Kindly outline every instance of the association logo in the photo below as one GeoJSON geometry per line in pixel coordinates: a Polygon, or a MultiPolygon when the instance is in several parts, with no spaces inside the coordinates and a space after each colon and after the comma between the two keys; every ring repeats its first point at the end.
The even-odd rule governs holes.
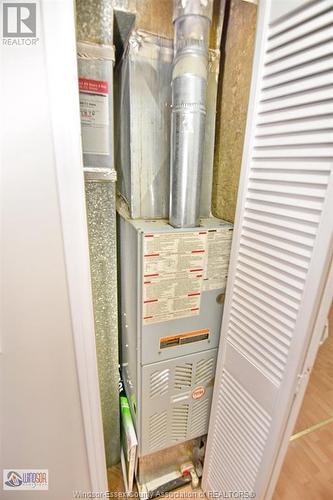
{"type": "Polygon", "coordinates": [[[28,490],[32,491],[39,490],[48,490],[48,470],[46,469],[41,470],[29,469],[4,469],[3,472],[3,490],[28,490]]]}
{"type": "Polygon", "coordinates": [[[7,473],[7,481],[5,481],[5,485],[11,488],[13,488],[21,486],[23,482],[22,479],[21,475],[19,474],[15,471],[11,471],[7,473]]]}
{"type": "Polygon", "coordinates": [[[28,46],[31,45],[36,45],[39,39],[37,37],[37,13],[36,2],[4,2],[2,6],[2,20],[3,18],[2,29],[3,45],[15,46],[22,45],[28,46]]]}

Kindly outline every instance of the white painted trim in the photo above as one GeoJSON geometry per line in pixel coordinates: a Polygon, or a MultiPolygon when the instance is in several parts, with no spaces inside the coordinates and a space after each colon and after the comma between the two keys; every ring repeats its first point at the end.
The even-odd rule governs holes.
{"type": "Polygon", "coordinates": [[[74,2],[66,0],[41,2],[41,22],[42,28],[41,41],[44,45],[45,62],[47,69],[50,113],[52,126],[59,201],[63,231],[64,251],[66,265],[76,359],[84,427],[92,491],[99,492],[108,490],[98,378],[92,298],[90,275],[88,238],[87,229],[82,158],[76,50],[74,2]]]}

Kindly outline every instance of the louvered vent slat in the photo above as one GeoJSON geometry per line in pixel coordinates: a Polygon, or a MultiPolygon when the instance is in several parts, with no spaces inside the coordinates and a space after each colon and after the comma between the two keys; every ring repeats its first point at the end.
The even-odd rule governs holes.
{"type": "Polygon", "coordinates": [[[276,146],[280,145],[284,146],[289,145],[319,144],[326,144],[333,140],[332,138],[333,134],[333,127],[326,130],[310,131],[306,133],[290,134],[281,134],[277,136],[275,135],[257,136],[256,141],[256,146],[276,146]]]}
{"type": "MultiPolygon", "coordinates": [[[[232,432],[232,428],[229,422],[225,424],[226,426],[226,433],[223,437],[221,445],[222,445],[228,453],[231,459],[239,461],[239,464],[242,468],[242,476],[248,483],[252,484],[257,472],[258,468],[253,462],[247,462],[243,459],[239,459],[239,457],[246,457],[249,452],[245,443],[238,439],[236,434],[232,432]]],[[[222,420],[222,415],[217,417],[219,424],[222,420]]],[[[255,456],[254,452],[252,456],[255,456]]]]}
{"type": "Polygon", "coordinates": [[[253,286],[246,280],[242,279],[238,277],[234,284],[236,289],[237,289],[238,293],[242,292],[245,296],[249,296],[255,294],[263,308],[270,311],[272,315],[278,313],[278,316],[282,324],[288,324],[288,321],[297,318],[297,312],[295,308],[291,307],[286,303],[279,300],[277,296],[273,296],[265,290],[257,286],[253,286]],[[283,315],[285,319],[281,320],[281,315],[283,315]],[[283,306],[283,311],[281,314],[281,306],[283,306]]]}
{"type": "MultiPolygon", "coordinates": [[[[242,441],[246,436],[249,442],[249,445],[258,456],[261,452],[265,443],[264,439],[262,437],[254,438],[252,431],[253,429],[246,419],[243,418],[244,416],[240,407],[237,408],[240,408],[235,414],[235,423],[239,425],[242,430],[239,436],[242,441]]],[[[237,398],[233,398],[233,393],[227,392],[229,401],[224,401],[225,408],[228,412],[232,412],[233,408],[237,407],[237,398]]]]}
{"type": "Polygon", "coordinates": [[[317,3],[312,11],[315,14],[311,14],[311,11],[307,6],[305,11],[307,16],[306,20],[300,21],[300,17],[291,17],[287,21],[273,27],[270,29],[267,44],[267,51],[271,51],[275,48],[286,44],[290,44],[294,41],[296,41],[303,37],[309,36],[314,32],[327,26],[332,22],[333,16],[333,10],[330,0],[326,0],[317,3]]]}
{"type": "Polygon", "coordinates": [[[300,145],[291,146],[277,146],[265,147],[255,146],[254,155],[255,158],[297,158],[308,158],[310,157],[317,158],[318,156],[323,157],[331,158],[333,154],[333,144],[326,143],[324,144],[300,145]]]}
{"type": "MultiPolygon", "coordinates": [[[[271,192],[284,195],[293,194],[296,196],[300,196],[320,199],[325,196],[325,185],[321,184],[312,184],[310,185],[305,183],[280,180],[281,181],[273,181],[269,179],[257,179],[249,181],[249,190],[253,191],[257,191],[271,192]]],[[[332,151],[333,154],[333,148],[332,151]]]]}
{"type": "MultiPolygon", "coordinates": [[[[253,326],[260,325],[259,334],[266,340],[271,343],[276,350],[287,355],[288,351],[290,334],[290,329],[294,326],[294,322],[290,321],[289,327],[284,323],[279,323],[277,319],[271,314],[267,314],[264,307],[258,311],[258,302],[254,297],[250,296],[248,301],[238,293],[236,291],[237,297],[237,306],[241,313],[247,315],[249,320],[251,320],[253,326]],[[273,329],[274,327],[278,330],[277,331],[273,329]]],[[[241,315],[238,319],[244,321],[244,319],[241,315]]],[[[245,331],[247,328],[245,324],[245,331]]],[[[254,328],[255,333],[256,328],[254,328]]]]}
{"type": "Polygon", "coordinates": [[[287,242],[289,241],[294,244],[294,246],[298,245],[305,247],[311,247],[313,243],[313,236],[297,229],[292,227],[292,223],[290,226],[293,228],[287,227],[286,226],[283,230],[277,222],[270,223],[263,221],[259,221],[259,218],[251,218],[249,213],[249,215],[244,222],[244,228],[254,231],[262,232],[266,230],[266,234],[273,237],[282,239],[287,242]]]}
{"type": "Polygon", "coordinates": [[[296,68],[302,65],[310,64],[324,57],[331,55],[331,39],[327,40],[318,45],[305,51],[299,52],[295,54],[273,62],[267,60],[264,75],[265,76],[276,74],[280,72],[285,71],[296,68]]]}
{"type": "MultiPolygon", "coordinates": [[[[299,171],[312,173],[315,175],[323,175],[324,172],[327,175],[329,175],[331,171],[331,163],[328,159],[318,158],[314,160],[311,158],[303,159],[299,160],[295,159],[292,160],[278,159],[271,158],[267,160],[253,160],[251,172],[255,172],[260,170],[264,170],[268,173],[271,171],[277,171],[281,173],[285,172],[287,174],[291,172],[297,173],[299,171]]],[[[258,129],[263,131],[264,127],[258,129]]]]}
{"type": "Polygon", "coordinates": [[[275,301],[277,307],[281,307],[281,306],[292,311],[297,311],[297,302],[284,293],[281,293],[277,288],[266,283],[265,280],[259,279],[255,276],[251,275],[245,271],[245,272],[236,274],[235,284],[239,284],[238,283],[247,285],[259,293],[263,294],[266,298],[268,304],[271,299],[275,301]]]}
{"type": "Polygon", "coordinates": [[[177,365],[175,369],[174,380],[174,385],[175,389],[184,389],[190,387],[192,384],[192,380],[193,364],[191,363],[186,363],[182,365],[177,365]]]}
{"type": "Polygon", "coordinates": [[[254,280],[258,280],[258,284],[260,283],[264,284],[271,289],[276,289],[280,294],[280,296],[285,298],[290,302],[294,301],[294,303],[299,302],[302,294],[301,291],[296,290],[288,281],[287,276],[282,276],[278,279],[273,278],[269,272],[264,272],[255,265],[243,264],[239,260],[238,264],[237,269],[239,273],[252,277],[254,280]]]}
{"type": "Polygon", "coordinates": [[[274,337],[281,338],[281,342],[288,342],[290,338],[290,333],[291,327],[288,328],[284,323],[279,323],[272,319],[272,315],[268,316],[263,312],[254,307],[252,308],[250,302],[247,306],[247,309],[245,310],[240,297],[237,297],[237,300],[233,306],[237,312],[238,310],[240,314],[235,314],[233,320],[236,321],[244,321],[244,315],[247,316],[248,325],[245,321],[245,330],[249,327],[250,329],[252,325],[253,330],[259,329],[266,333],[273,341],[274,337]]]}
{"type": "MultiPolygon", "coordinates": [[[[290,346],[290,337],[282,332],[279,336],[276,331],[272,331],[268,324],[257,318],[251,319],[248,318],[245,310],[239,306],[234,308],[233,313],[230,319],[230,325],[235,332],[239,330],[241,335],[249,336],[248,342],[252,345],[259,339],[263,344],[263,346],[268,345],[269,350],[274,355],[271,357],[281,355],[281,360],[285,362],[286,355],[284,352],[283,346],[290,346]],[[258,335],[258,339],[254,338],[258,335]]],[[[255,349],[256,345],[254,345],[255,349]]]]}
{"type": "Polygon", "coordinates": [[[286,262],[290,265],[294,265],[295,269],[295,275],[302,278],[303,272],[307,269],[309,258],[303,256],[298,260],[294,252],[288,251],[275,245],[269,244],[265,241],[261,241],[252,237],[248,235],[242,235],[242,243],[243,247],[242,250],[245,254],[248,251],[255,251],[258,258],[262,258],[264,261],[269,259],[275,262],[275,266],[280,264],[284,265],[286,262]]]}
{"type": "Polygon", "coordinates": [[[276,243],[279,238],[281,242],[281,247],[294,253],[298,252],[306,257],[309,256],[310,250],[312,248],[313,240],[309,237],[302,234],[290,232],[287,227],[283,232],[278,226],[272,225],[271,227],[266,223],[260,224],[246,220],[244,223],[244,236],[246,237],[247,233],[251,237],[260,241],[266,242],[279,248],[279,244],[276,243]]]}
{"type": "Polygon", "coordinates": [[[261,113],[258,117],[258,130],[261,130],[261,125],[270,125],[277,124],[283,122],[294,122],[304,120],[313,119],[319,116],[331,116],[333,113],[333,102],[329,101],[323,103],[313,104],[298,108],[280,110],[279,112],[265,113],[261,113]]]}
{"type": "Polygon", "coordinates": [[[315,75],[322,73],[328,72],[332,70],[332,56],[328,56],[324,58],[317,61],[313,61],[308,64],[278,72],[270,75],[268,74],[263,77],[263,88],[266,89],[274,87],[284,84],[299,81],[304,78],[311,78],[315,75]]]}
{"type": "MultiPolygon", "coordinates": [[[[332,94],[333,83],[321,88],[309,90],[285,96],[262,100],[258,111],[261,113],[267,114],[279,111],[296,109],[303,105],[310,106],[316,105],[318,103],[329,101],[332,94]]],[[[330,141],[321,141],[325,143],[330,141]]]]}
{"type": "Polygon", "coordinates": [[[215,362],[215,358],[211,357],[213,358],[204,359],[199,361],[196,366],[195,380],[195,384],[200,385],[198,384],[203,384],[210,381],[213,377],[214,376],[215,362]]]}
{"type": "Polygon", "coordinates": [[[172,419],[171,440],[175,442],[186,439],[187,434],[188,430],[189,406],[188,404],[184,404],[173,407],[172,419]]]}
{"type": "MultiPolygon", "coordinates": [[[[279,219],[279,220],[272,214],[263,215],[263,213],[259,211],[253,210],[249,210],[248,212],[247,221],[252,224],[250,226],[248,223],[247,227],[256,228],[259,221],[264,225],[270,226],[270,228],[277,230],[272,234],[277,234],[277,232],[285,227],[286,223],[288,224],[288,229],[295,231],[295,235],[296,233],[300,237],[294,240],[309,246],[311,239],[315,234],[311,225],[312,224],[303,224],[296,219],[288,217],[279,219]]],[[[283,238],[290,239],[285,230],[283,238]]]]}
{"type": "Polygon", "coordinates": [[[219,462],[214,456],[214,460],[212,460],[212,469],[210,475],[210,479],[215,481],[215,484],[218,484],[222,492],[235,491],[241,491],[240,485],[244,479],[240,480],[238,476],[234,470],[230,470],[225,464],[219,464],[219,462]],[[219,477],[216,473],[216,471],[219,471],[219,477]]]}
{"type": "Polygon", "coordinates": [[[328,86],[332,84],[332,80],[333,72],[329,71],[325,73],[318,76],[313,76],[299,81],[291,82],[267,89],[263,89],[262,94],[262,101],[264,102],[273,99],[286,97],[286,98],[292,95],[296,96],[307,91],[317,89],[328,86]]]}
{"type": "Polygon", "coordinates": [[[242,248],[242,250],[239,255],[239,262],[243,264],[256,269],[256,270],[270,275],[270,277],[274,278],[278,281],[282,281],[285,283],[287,282],[289,286],[301,291],[303,289],[304,279],[300,278],[293,274],[288,270],[287,271],[281,266],[279,270],[276,266],[271,266],[266,260],[266,262],[257,255],[257,258],[254,258],[250,255],[246,255],[242,248]]]}
{"type": "Polygon", "coordinates": [[[252,398],[225,369],[222,374],[222,379],[218,397],[216,417],[218,421],[212,432],[217,434],[212,440],[213,446],[210,454],[212,458],[207,475],[212,475],[208,480],[211,485],[218,484],[216,491],[220,490],[226,478],[231,478],[230,491],[251,491],[254,487],[257,473],[262,457],[270,426],[270,418],[266,411],[252,398]],[[252,437],[257,435],[259,439],[252,437]],[[223,429],[222,433],[217,431],[223,429]],[[215,457],[220,457],[217,461],[215,457]],[[237,462],[237,467],[233,466],[237,462]]]}
{"type": "Polygon", "coordinates": [[[270,255],[274,258],[279,257],[280,253],[294,257],[298,252],[301,257],[300,261],[297,265],[305,267],[302,262],[307,260],[311,251],[309,245],[301,243],[298,241],[289,241],[289,236],[281,241],[280,245],[277,241],[278,239],[275,233],[271,231],[270,234],[265,234],[264,230],[265,228],[264,224],[262,229],[250,227],[247,224],[242,235],[242,242],[245,245],[260,244],[265,246],[268,250],[270,255]]]}
{"type": "Polygon", "coordinates": [[[196,401],[193,405],[192,410],[191,418],[190,431],[191,435],[201,436],[207,432],[208,425],[210,401],[206,397],[206,399],[196,401]]]}
{"type": "MultiPolygon", "coordinates": [[[[279,307],[279,306],[273,298],[270,299],[257,289],[255,290],[238,280],[234,285],[236,294],[248,302],[248,307],[253,306],[261,309],[269,317],[273,318],[277,321],[284,327],[291,328],[294,324],[297,315],[295,311],[284,308],[283,313],[279,307]]],[[[282,344],[289,345],[289,341],[280,336],[279,340],[282,344]]],[[[287,337],[289,338],[290,333],[287,337]]]]}
{"type": "Polygon", "coordinates": [[[322,200],[320,199],[306,198],[302,196],[293,196],[287,195],[283,193],[268,193],[252,190],[248,190],[246,198],[248,200],[252,200],[263,203],[278,204],[279,206],[283,206],[296,207],[301,209],[310,210],[315,210],[320,211],[322,204],[322,200]]]}
{"type": "Polygon", "coordinates": [[[149,441],[150,451],[154,451],[154,450],[159,448],[165,444],[167,440],[167,411],[162,412],[153,414],[150,418],[149,423],[149,441]]]}
{"type": "MultiPolygon", "coordinates": [[[[313,184],[321,186],[326,186],[327,184],[328,172],[322,171],[316,172],[312,170],[310,171],[302,170],[290,171],[290,172],[283,170],[283,182],[296,182],[306,184],[313,184]]],[[[265,172],[259,170],[253,169],[250,178],[252,180],[277,181],[277,182],[281,180],[281,171],[275,171],[271,169],[265,172]]]]}
{"type": "Polygon", "coordinates": [[[251,245],[247,245],[247,242],[243,240],[242,253],[241,253],[244,257],[249,258],[257,262],[259,261],[275,270],[279,271],[281,270],[299,279],[304,279],[306,275],[306,269],[305,265],[302,267],[297,264],[295,265],[286,258],[284,259],[278,258],[276,254],[274,256],[268,251],[257,245],[255,249],[251,245]]]}
{"type": "Polygon", "coordinates": [[[331,16],[331,24],[327,25],[323,28],[318,31],[313,32],[307,35],[307,36],[304,40],[303,36],[301,39],[293,41],[292,46],[288,44],[281,47],[278,47],[271,51],[267,55],[266,62],[269,64],[276,61],[280,60],[285,57],[290,57],[297,53],[305,52],[313,47],[332,39],[333,16],[329,12],[328,16],[331,16]]]}
{"type": "Polygon", "coordinates": [[[162,396],[167,393],[169,388],[170,371],[169,369],[165,369],[160,371],[156,371],[151,374],[150,381],[150,398],[162,396]]]}

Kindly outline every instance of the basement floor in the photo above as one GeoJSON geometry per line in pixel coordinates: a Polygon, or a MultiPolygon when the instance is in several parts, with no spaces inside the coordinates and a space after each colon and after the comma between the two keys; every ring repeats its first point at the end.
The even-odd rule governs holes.
{"type": "MultiPolygon", "coordinates": [[[[273,500],[320,500],[333,500],[333,494],[333,306],[330,312],[330,334],[325,343],[320,347],[300,413],[295,428],[293,440],[290,444],[276,489],[273,500]]],[[[124,488],[121,470],[121,465],[108,469],[109,491],[124,493],[124,488]]],[[[192,497],[197,498],[203,496],[202,490],[194,490],[189,486],[168,494],[170,498],[192,497]]]]}

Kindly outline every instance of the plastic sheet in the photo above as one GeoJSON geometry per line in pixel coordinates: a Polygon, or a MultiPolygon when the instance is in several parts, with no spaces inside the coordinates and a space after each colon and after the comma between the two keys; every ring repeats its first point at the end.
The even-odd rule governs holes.
{"type": "MultiPolygon", "coordinates": [[[[170,133],[171,111],[171,84],[173,53],[173,41],[139,30],[131,33],[127,48],[120,63],[116,69],[115,78],[115,162],[118,173],[118,191],[127,203],[131,218],[169,218],[170,168],[170,133]]],[[[203,158],[203,171],[200,210],[200,217],[208,217],[211,213],[211,200],[215,133],[216,103],[219,63],[219,50],[210,50],[207,95],[207,111],[203,158]]]]}

